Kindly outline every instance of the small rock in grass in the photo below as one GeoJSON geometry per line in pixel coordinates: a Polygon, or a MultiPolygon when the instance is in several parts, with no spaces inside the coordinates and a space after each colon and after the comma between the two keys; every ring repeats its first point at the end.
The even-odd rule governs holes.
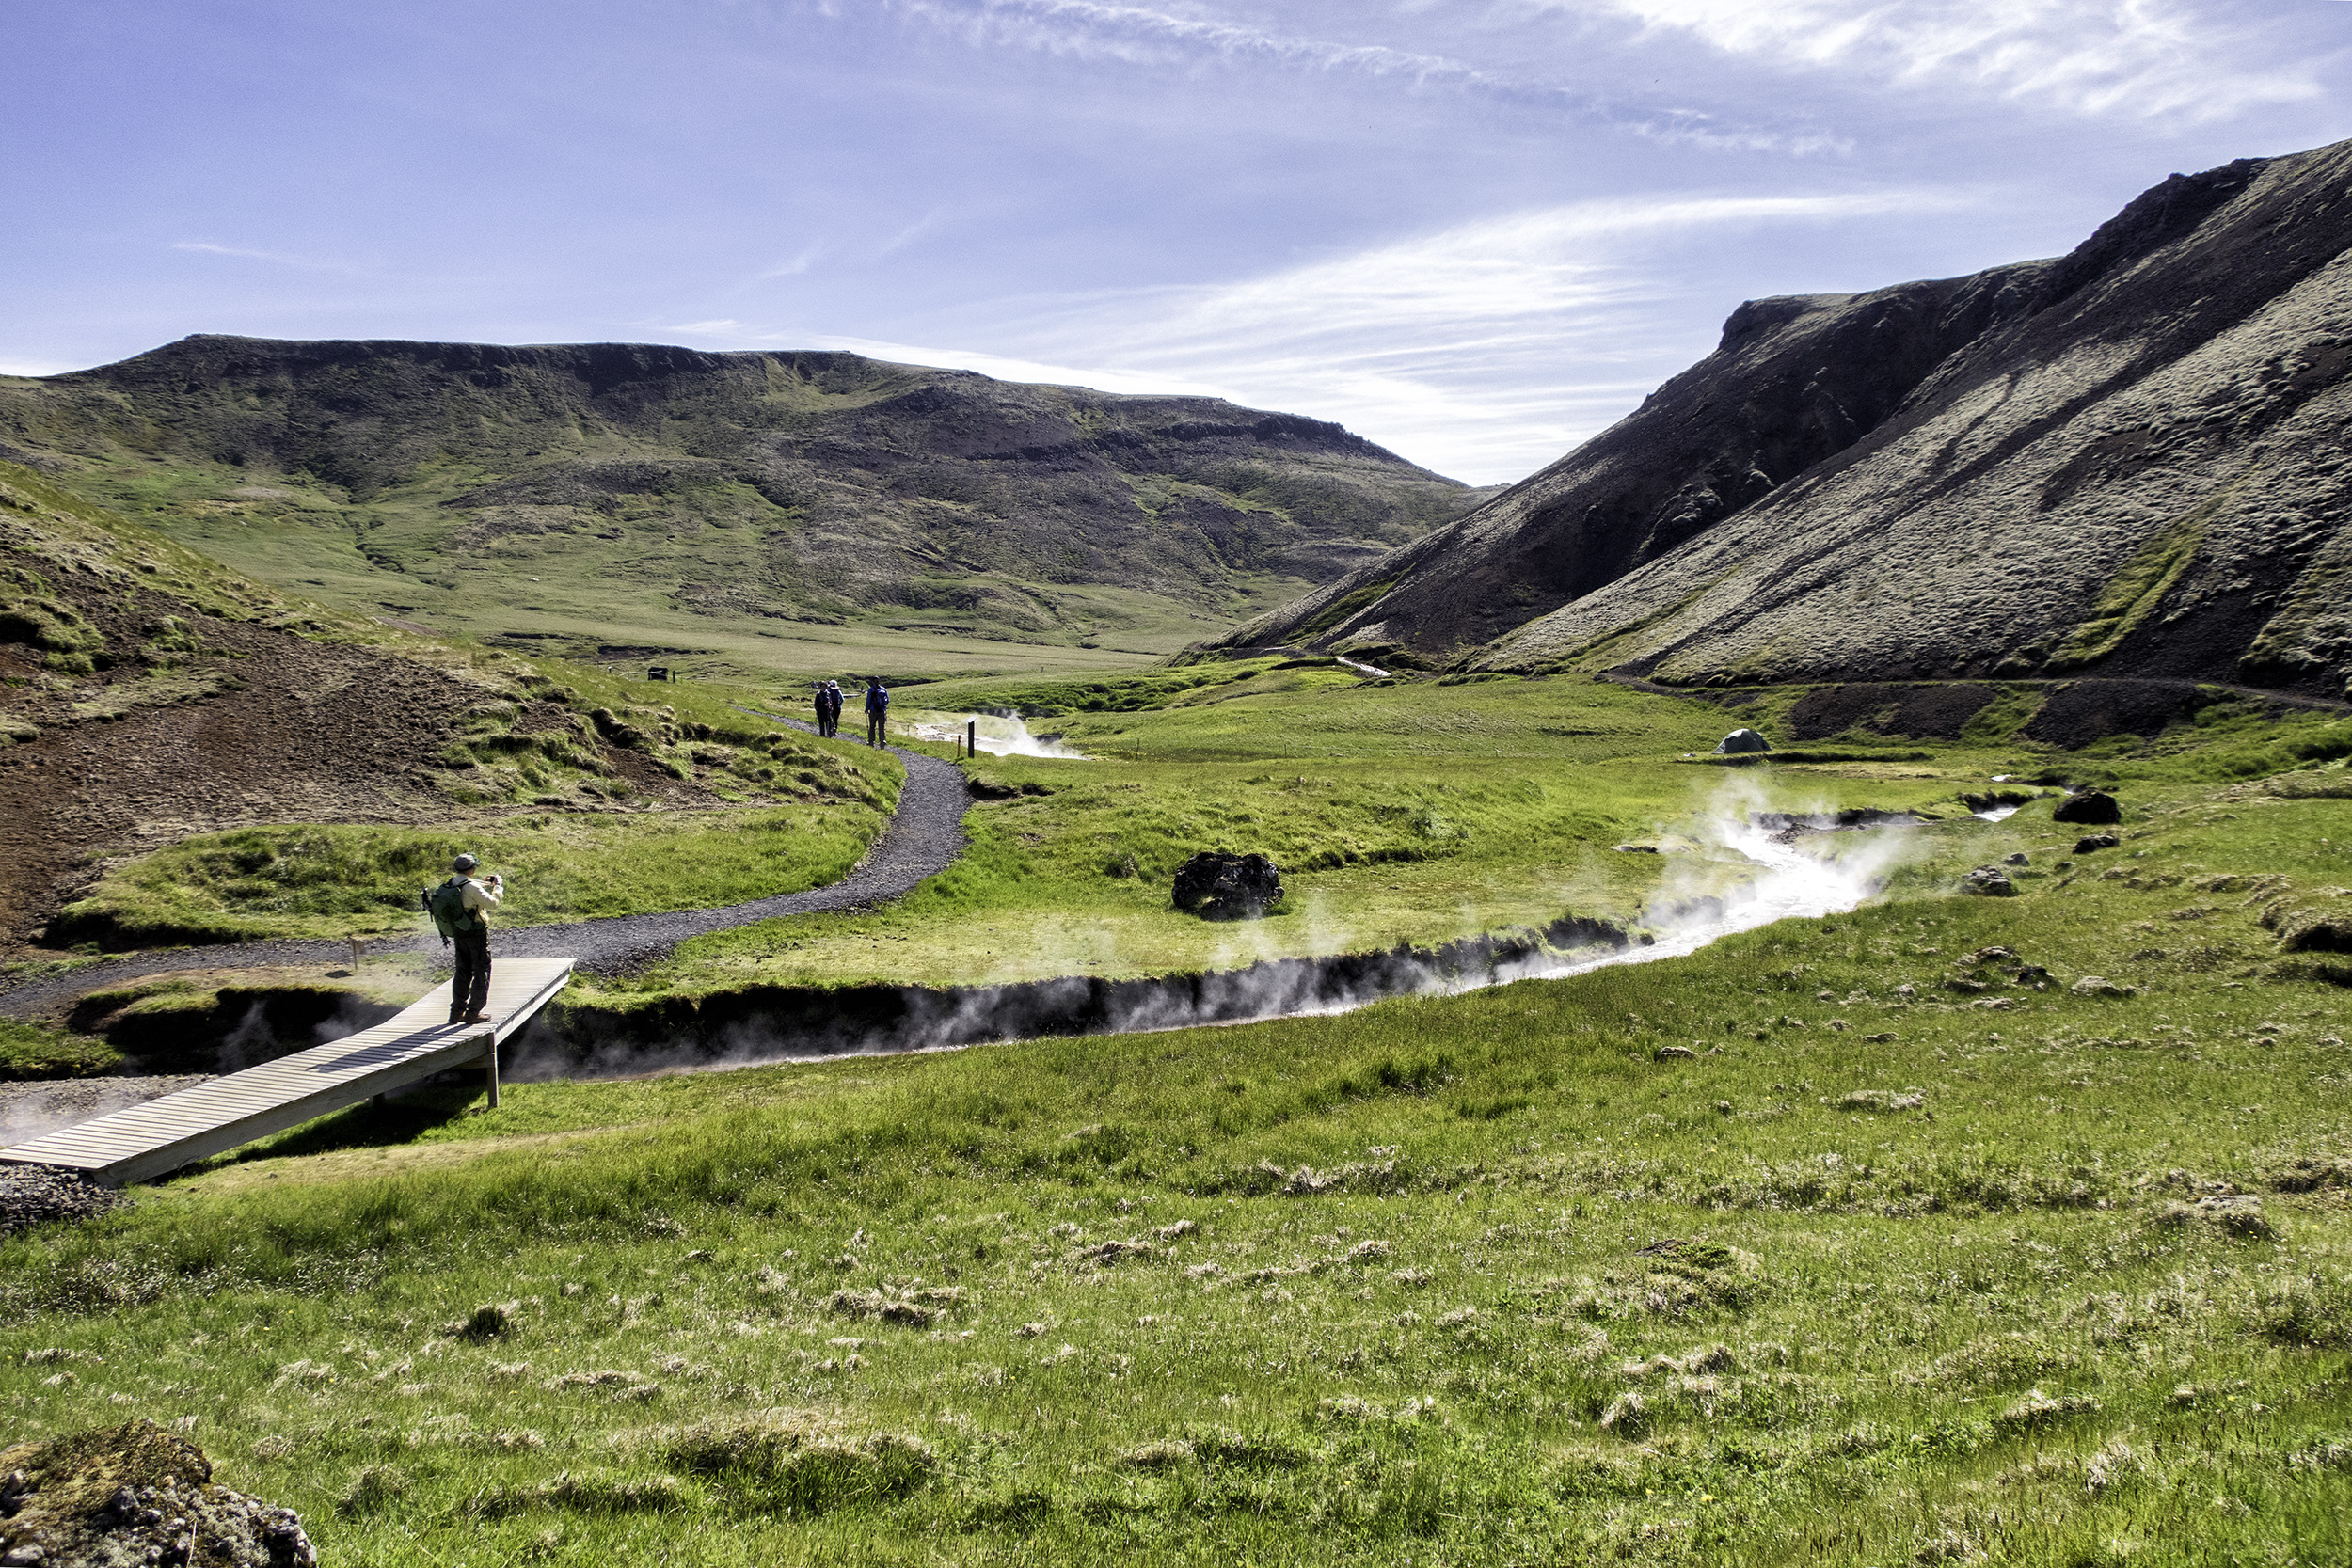
{"type": "Polygon", "coordinates": [[[1899,1091],[1882,1089],[1860,1089],[1850,1092],[1836,1103],[1841,1110],[1877,1112],[1901,1112],[1921,1108],[1924,1104],[1924,1091],[1913,1087],[1899,1091]]]}
{"type": "Polygon", "coordinates": [[[2020,851],[2011,853],[2004,858],[2003,863],[2015,866],[2024,866],[2029,864],[2029,859],[2026,853],[2020,851]]]}
{"type": "Polygon", "coordinates": [[[2054,821],[2077,824],[2103,825],[2120,823],[2122,815],[2120,806],[2113,794],[2090,788],[2070,796],[2052,812],[2054,821]]]}
{"type": "Polygon", "coordinates": [[[1665,1046],[1658,1049],[1655,1053],[1655,1059],[1660,1061],[1674,1060],[1697,1060],[1698,1053],[1690,1048],[1679,1046],[1665,1046]]]}
{"type": "Polygon", "coordinates": [[[2110,832],[2086,835],[2078,839],[2074,847],[2073,853],[2082,855],[2117,847],[2121,842],[2118,836],[2110,832]]]}
{"type": "Polygon", "coordinates": [[[2069,989],[2074,993],[2079,995],[2119,998],[2136,994],[2136,988],[2124,986],[2095,974],[2088,974],[2077,979],[2069,989]]]}
{"type": "Polygon", "coordinates": [[[1987,864],[1974,868],[1963,881],[1963,891],[1979,895],[1994,896],[2012,896],[2016,891],[2014,883],[2000,866],[1987,864]]]}

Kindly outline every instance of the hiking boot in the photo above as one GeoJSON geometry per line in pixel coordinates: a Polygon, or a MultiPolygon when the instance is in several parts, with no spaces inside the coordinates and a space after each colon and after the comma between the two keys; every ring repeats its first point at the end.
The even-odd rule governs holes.
{"type": "Polygon", "coordinates": [[[493,1017],[485,1012],[475,1012],[465,1016],[459,1022],[475,1023],[491,1022],[493,1017]]]}

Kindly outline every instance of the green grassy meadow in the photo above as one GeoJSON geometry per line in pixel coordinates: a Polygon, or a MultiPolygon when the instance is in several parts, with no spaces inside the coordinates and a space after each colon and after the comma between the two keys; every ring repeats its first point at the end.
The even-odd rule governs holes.
{"type": "Polygon", "coordinates": [[[1288,687],[1264,670],[1053,721],[1098,762],[977,762],[981,776],[1046,790],[975,806],[967,862],[889,911],[706,938],[639,984],[691,989],[787,974],[961,978],[1041,971],[1103,928],[1102,963],[1136,971],[1218,960],[1220,942],[1301,951],[1646,903],[1731,871],[1690,829],[1723,805],[1924,807],[1883,895],[1848,915],[1778,923],[1683,958],[1309,1020],[600,1082],[514,1083],[494,1113],[465,1085],[342,1114],[149,1190],[108,1218],[0,1243],[0,1402],[24,1434],[145,1417],[189,1433],[228,1483],[299,1509],[330,1562],[1167,1562],[2326,1564],[2352,1559],[2352,1118],[2346,1116],[2352,804],[2344,722],[2213,707],[2175,732],[2058,754],[2018,739],[2019,704],[1958,743],[1843,742],[1754,768],[1687,760],[1740,718],[1772,716],[1568,680],[1288,687]],[[1295,859],[1295,911],[1244,931],[1155,917],[1169,857],[1226,831],[1295,859]],[[2105,778],[2126,804],[2118,847],[2081,854],[2045,796],[1990,824],[1959,805],[1995,773],[2105,778]],[[2015,855],[2011,898],[1957,893],[1968,868],[2015,855]]]}
{"type": "Polygon", "coordinates": [[[2056,802],[2055,784],[2013,789],[2049,797],[2004,829],[1972,819],[1961,799],[2000,775],[2146,780],[2152,787],[2199,787],[2352,752],[2352,724],[2319,716],[2280,723],[2223,705],[2177,736],[2054,755],[2017,737],[2032,705],[1994,705],[1982,727],[1953,744],[1869,739],[1802,752],[1845,759],[1726,769],[1707,753],[1734,722],[1775,723],[1796,693],[1766,693],[1735,709],[1573,677],[1404,683],[1364,682],[1331,664],[1260,660],[1083,681],[943,683],[919,693],[943,712],[1014,706],[1095,761],[978,758],[966,771],[1025,793],[976,805],[966,819],[973,847],[951,870],[888,908],[764,922],[684,943],[670,961],[619,985],[589,984],[580,994],[616,1003],[751,984],[822,985],[872,980],[944,985],[1032,980],[1074,974],[1123,977],[1235,967],[1266,958],[1364,952],[1546,924],[1567,911],[1638,923],[1665,883],[1660,857],[1619,850],[1628,842],[1666,847],[1677,899],[1721,891],[1751,868],[1712,843],[1708,824],[1747,809],[1917,811],[1941,818],[1922,836],[1949,856],[1998,859],[2056,802]],[[1168,908],[1168,879],[1185,858],[1204,847],[1266,851],[1284,869],[1286,902],[1263,921],[1205,924],[1168,908]]]}

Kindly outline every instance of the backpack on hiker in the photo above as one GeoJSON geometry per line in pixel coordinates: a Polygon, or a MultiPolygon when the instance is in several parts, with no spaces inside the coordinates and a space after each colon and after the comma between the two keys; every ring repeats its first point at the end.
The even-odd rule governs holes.
{"type": "Polygon", "coordinates": [[[463,897],[469,879],[461,876],[454,876],[443,883],[421,891],[421,896],[422,907],[432,919],[444,945],[448,946],[453,937],[470,936],[483,927],[479,913],[467,908],[463,897]]]}

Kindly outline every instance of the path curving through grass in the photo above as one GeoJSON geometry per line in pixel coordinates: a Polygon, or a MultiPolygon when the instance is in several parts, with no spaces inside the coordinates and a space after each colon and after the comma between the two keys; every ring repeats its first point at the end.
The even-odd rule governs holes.
{"type": "MultiPolygon", "coordinates": [[[[898,897],[955,862],[967,843],[961,821],[970,802],[961,773],[946,761],[893,746],[908,773],[888,826],[850,876],[824,886],[720,908],[618,916],[501,930],[494,938],[499,958],[572,956],[581,970],[598,973],[625,972],[659,958],[689,938],[783,916],[854,908],[898,897]]],[[[325,965],[347,959],[349,945],[343,942],[272,940],[139,953],[30,981],[0,993],[0,1016],[29,1018],[90,990],[166,971],[325,965]]],[[[371,954],[433,951],[436,939],[424,935],[370,943],[371,954]]]]}

